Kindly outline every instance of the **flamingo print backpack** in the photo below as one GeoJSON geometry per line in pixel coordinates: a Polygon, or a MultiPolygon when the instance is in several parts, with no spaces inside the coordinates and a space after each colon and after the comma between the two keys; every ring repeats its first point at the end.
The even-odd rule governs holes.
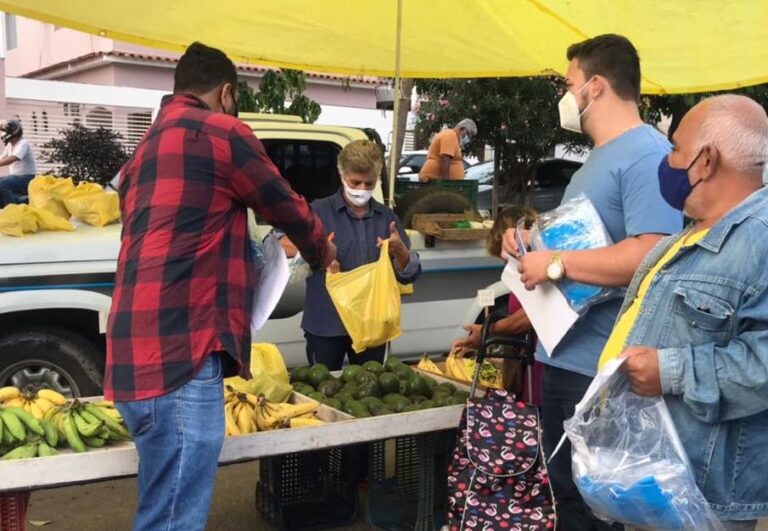
{"type": "Polygon", "coordinates": [[[556,526],[555,508],[541,445],[538,411],[536,407],[519,401],[503,390],[489,389],[484,398],[470,398],[460,424],[460,436],[448,470],[448,527],[450,531],[478,530],[487,531],[536,531],[554,530],[556,526]]]}

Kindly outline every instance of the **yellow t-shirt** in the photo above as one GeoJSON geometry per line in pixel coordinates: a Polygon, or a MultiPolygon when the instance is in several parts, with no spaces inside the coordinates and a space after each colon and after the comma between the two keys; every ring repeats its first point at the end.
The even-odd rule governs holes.
{"type": "Polygon", "coordinates": [[[420,180],[425,181],[434,178],[440,178],[440,159],[443,154],[451,157],[449,168],[449,179],[464,179],[464,168],[462,160],[462,153],[457,132],[453,129],[447,129],[437,134],[433,139],[429,147],[427,155],[427,159],[422,167],[420,174],[420,180]]]}
{"type": "Polygon", "coordinates": [[[682,248],[692,246],[702,239],[707,234],[708,228],[693,234],[687,233],[680,237],[661,259],[650,269],[640,284],[636,298],[628,309],[621,315],[610,336],[599,359],[598,370],[602,368],[607,362],[620,355],[624,348],[629,335],[640,312],[644,298],[655,276],[682,248]]]}

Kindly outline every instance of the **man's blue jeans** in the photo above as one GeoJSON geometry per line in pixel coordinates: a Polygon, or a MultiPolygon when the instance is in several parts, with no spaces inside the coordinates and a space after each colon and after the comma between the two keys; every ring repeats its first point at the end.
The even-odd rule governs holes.
{"type": "Polygon", "coordinates": [[[23,199],[28,195],[28,183],[36,176],[32,175],[11,175],[4,177],[0,177],[0,209],[9,204],[14,204],[27,201],[23,199]]]}
{"type": "Polygon", "coordinates": [[[130,402],[117,402],[116,406],[134,438],[139,457],[138,488],[138,506],[133,525],[134,531],[192,531],[205,529],[215,478],[218,460],[225,434],[222,363],[220,356],[225,354],[211,354],[194,379],[171,393],[155,398],[130,402]]]}

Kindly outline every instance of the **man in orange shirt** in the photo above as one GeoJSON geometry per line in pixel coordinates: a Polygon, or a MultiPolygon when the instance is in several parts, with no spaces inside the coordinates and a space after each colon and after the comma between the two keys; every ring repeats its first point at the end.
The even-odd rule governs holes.
{"type": "Polygon", "coordinates": [[[468,146],[471,140],[477,133],[477,127],[473,120],[467,118],[462,120],[452,129],[447,129],[435,135],[428,150],[427,159],[423,166],[419,175],[420,181],[427,182],[431,179],[464,179],[464,167],[462,161],[462,150],[468,146]]]}

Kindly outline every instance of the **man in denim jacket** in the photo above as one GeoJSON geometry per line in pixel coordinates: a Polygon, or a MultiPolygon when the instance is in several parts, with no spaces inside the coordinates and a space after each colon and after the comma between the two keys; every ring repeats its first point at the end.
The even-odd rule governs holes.
{"type": "Polygon", "coordinates": [[[768,151],[768,116],[755,101],[742,96],[728,95],[705,99],[685,116],[674,136],[673,152],[662,160],[658,170],[662,195],[672,206],[681,206],[694,221],[682,235],[669,236],[660,242],[641,265],[630,287],[618,320],[600,363],[620,353],[627,359],[623,367],[638,395],[664,396],[704,496],[728,530],[755,530],[757,519],[768,515],[768,190],[761,187],[768,151]]]}

